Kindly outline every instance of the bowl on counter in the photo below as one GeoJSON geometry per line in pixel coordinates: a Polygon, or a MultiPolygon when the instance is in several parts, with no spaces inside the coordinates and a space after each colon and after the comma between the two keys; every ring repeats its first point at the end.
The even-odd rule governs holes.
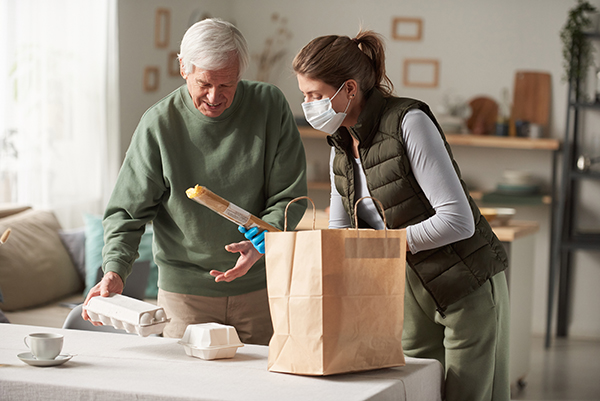
{"type": "Polygon", "coordinates": [[[507,225],[514,216],[516,214],[516,210],[513,208],[488,208],[484,207],[480,208],[480,212],[486,219],[490,223],[494,222],[494,225],[504,226],[507,225]]]}
{"type": "Polygon", "coordinates": [[[503,226],[508,225],[510,221],[514,216],[516,214],[516,210],[513,208],[496,208],[496,223],[503,226]]]}

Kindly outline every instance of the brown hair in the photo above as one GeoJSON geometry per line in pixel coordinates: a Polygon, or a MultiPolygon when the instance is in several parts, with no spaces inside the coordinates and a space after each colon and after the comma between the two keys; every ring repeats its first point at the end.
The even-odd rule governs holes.
{"type": "Polygon", "coordinates": [[[318,37],[306,45],[294,58],[293,67],[295,73],[304,75],[312,79],[318,79],[333,87],[337,88],[350,78],[357,81],[363,93],[367,93],[374,87],[378,89],[386,96],[391,96],[393,92],[393,84],[386,74],[385,67],[385,49],[382,36],[370,30],[365,31],[361,30],[354,39],[344,36],[333,35],[318,37]]]}

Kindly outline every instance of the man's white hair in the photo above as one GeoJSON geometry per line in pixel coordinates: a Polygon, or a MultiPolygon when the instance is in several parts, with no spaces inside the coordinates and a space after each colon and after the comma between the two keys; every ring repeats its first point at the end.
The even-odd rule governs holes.
{"type": "Polygon", "coordinates": [[[182,40],[178,57],[183,63],[185,74],[192,74],[194,66],[204,70],[208,70],[212,71],[224,68],[228,66],[232,57],[237,57],[239,64],[238,80],[249,66],[249,55],[247,43],[241,32],[232,24],[226,21],[216,18],[209,18],[198,22],[191,26],[186,32],[182,40]]]}

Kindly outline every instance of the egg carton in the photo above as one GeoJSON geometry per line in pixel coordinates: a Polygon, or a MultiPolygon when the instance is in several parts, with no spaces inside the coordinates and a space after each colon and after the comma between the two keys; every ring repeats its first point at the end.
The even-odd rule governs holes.
{"type": "Polygon", "coordinates": [[[190,356],[208,360],[217,359],[233,358],[238,348],[243,346],[234,327],[217,323],[205,323],[199,324],[188,325],[182,338],[179,343],[183,345],[187,355],[190,356]]]}
{"type": "Polygon", "coordinates": [[[207,360],[233,358],[236,353],[238,347],[243,347],[243,344],[238,345],[215,347],[206,347],[202,348],[180,341],[179,343],[183,345],[186,353],[189,356],[207,360]]]}
{"type": "Polygon", "coordinates": [[[163,308],[154,305],[137,299],[117,294],[111,294],[109,297],[103,297],[99,296],[91,298],[89,302],[84,307],[92,321],[111,326],[117,329],[122,329],[129,333],[135,333],[143,337],[153,334],[161,334],[169,321],[163,308]]]}

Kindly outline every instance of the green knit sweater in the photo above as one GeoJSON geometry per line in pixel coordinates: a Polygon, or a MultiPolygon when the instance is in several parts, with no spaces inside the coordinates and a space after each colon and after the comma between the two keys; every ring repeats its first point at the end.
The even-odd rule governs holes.
{"type": "MultiPolygon", "coordinates": [[[[279,228],[283,228],[284,210],[289,201],[307,193],[304,149],[288,103],[282,93],[274,85],[240,80],[232,104],[220,117],[208,118],[195,108],[184,84],[146,111],[134,134],[104,216],[105,244],[103,251],[103,269],[127,277],[136,258],[138,245],[146,223],[152,221],[154,226],[154,257],[159,269],[159,288],[171,292],[207,296],[233,296],[265,288],[266,282],[263,258],[256,263],[246,275],[229,283],[216,283],[209,273],[212,269],[224,271],[233,267],[240,254],[227,252],[224,245],[245,240],[236,225],[204,206],[188,198],[185,190],[198,184],[279,228]]],[[[301,218],[305,208],[303,203],[295,202],[288,211],[288,223],[293,229],[301,218]]]]}

